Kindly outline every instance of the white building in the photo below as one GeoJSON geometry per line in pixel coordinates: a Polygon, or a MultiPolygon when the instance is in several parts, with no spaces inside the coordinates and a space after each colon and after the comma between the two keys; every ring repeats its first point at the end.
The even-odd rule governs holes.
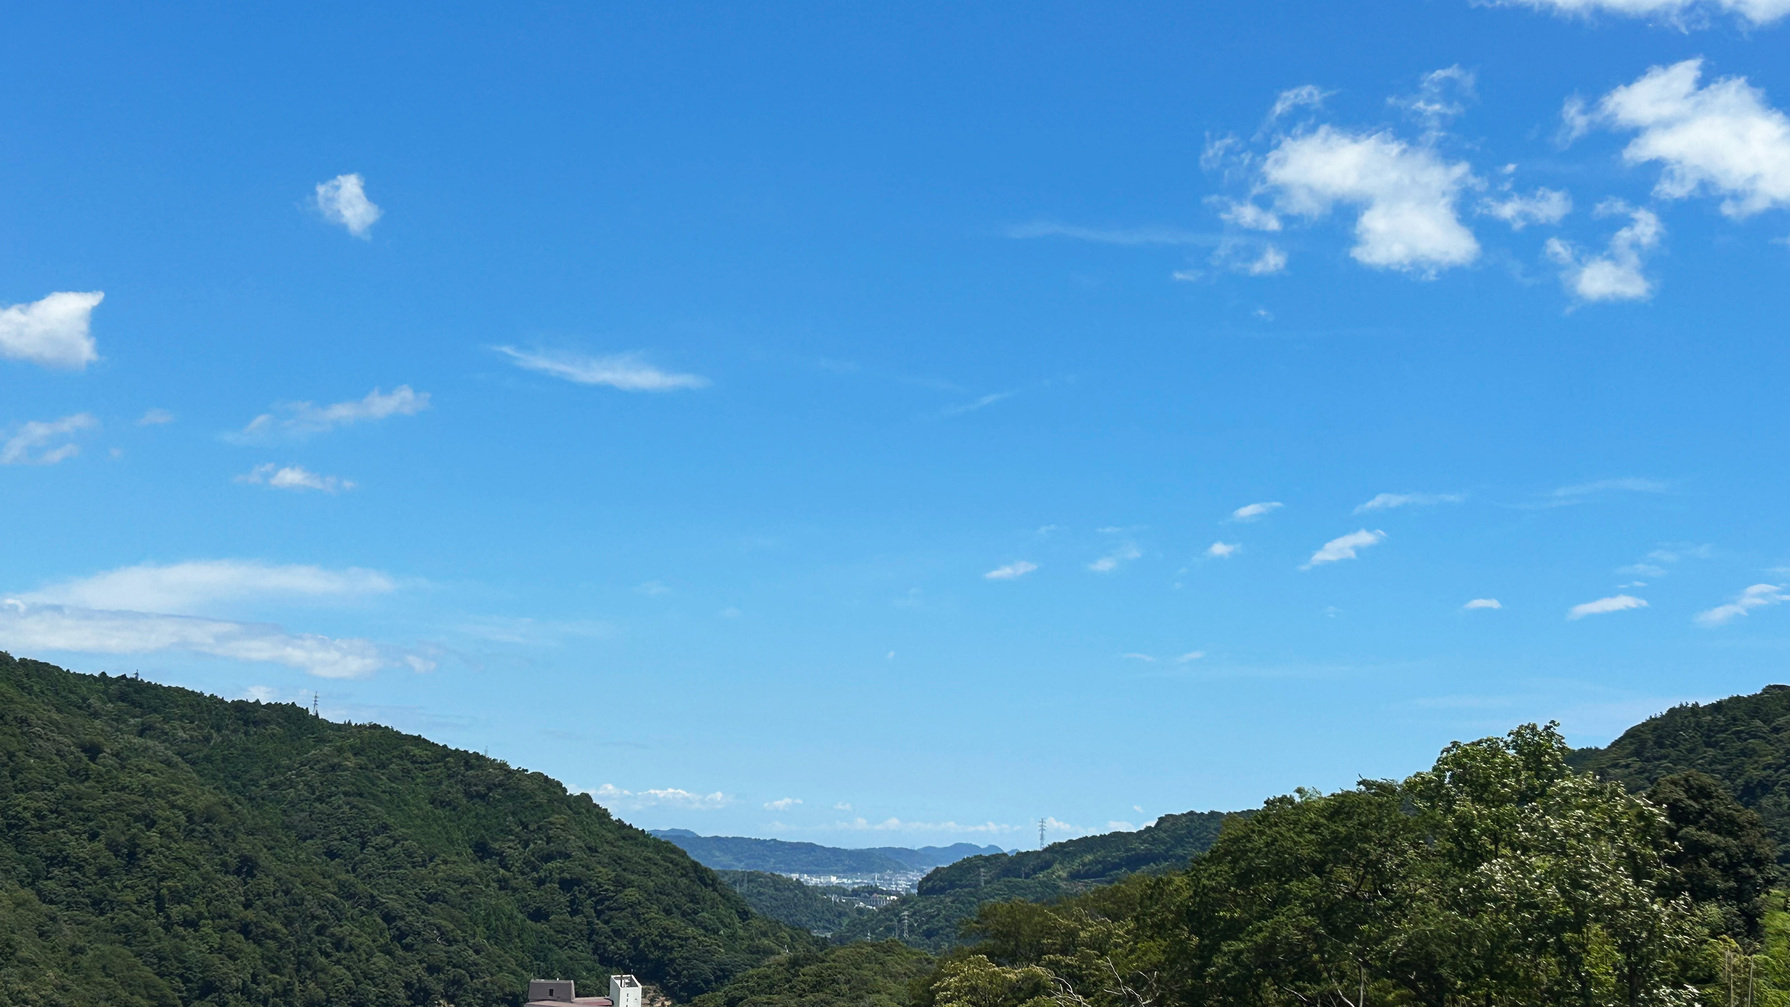
{"type": "Polygon", "coordinates": [[[642,1007],[642,986],[632,974],[610,976],[609,999],[613,1007],[642,1007]]]}

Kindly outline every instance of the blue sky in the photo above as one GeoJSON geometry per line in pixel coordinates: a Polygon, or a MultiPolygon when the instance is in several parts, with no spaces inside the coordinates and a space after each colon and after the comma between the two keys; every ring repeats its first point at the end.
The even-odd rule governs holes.
{"type": "Polygon", "coordinates": [[[178,13],[79,3],[14,12],[0,112],[0,648],[90,671],[124,671],[234,697],[311,701],[334,719],[377,720],[552,774],[639,824],[860,845],[1032,841],[1041,816],[1057,838],[1422,768],[1446,742],[1557,718],[1575,744],[1599,743],[1658,709],[1784,681],[1790,629],[1790,529],[1785,528],[1790,89],[1785,0],[1434,1],[1209,5],[594,5],[190,7],[178,13]]]}

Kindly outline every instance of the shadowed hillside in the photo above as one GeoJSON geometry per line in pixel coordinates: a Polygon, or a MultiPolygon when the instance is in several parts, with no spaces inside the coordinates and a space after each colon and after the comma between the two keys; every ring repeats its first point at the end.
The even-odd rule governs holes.
{"type": "Polygon", "coordinates": [[[756,914],[709,870],[549,778],[383,727],[333,724],[294,706],[235,702],[131,679],[81,675],[0,653],[0,1004],[128,1007],[185,1004],[377,1005],[450,1003],[460,1007],[518,1003],[530,976],[594,977],[625,969],[688,999],[810,938],[756,914]]]}

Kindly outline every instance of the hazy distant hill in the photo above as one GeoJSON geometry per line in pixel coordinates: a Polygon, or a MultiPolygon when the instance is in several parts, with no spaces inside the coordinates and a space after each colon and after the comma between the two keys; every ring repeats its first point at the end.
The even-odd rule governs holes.
{"type": "Polygon", "coordinates": [[[739,837],[702,836],[685,829],[653,830],[653,835],[678,845],[699,862],[718,870],[771,872],[775,873],[867,876],[875,874],[925,870],[949,864],[970,856],[1002,853],[1000,847],[961,843],[947,847],[850,849],[824,846],[813,843],[739,837]]]}
{"type": "Polygon", "coordinates": [[[382,727],[330,723],[294,706],[236,702],[125,678],[82,675],[0,653],[0,1004],[51,1007],[249,1007],[378,1007],[450,1003],[458,1007],[519,1004],[530,976],[589,977],[627,969],[687,1000],[812,937],[754,914],[713,872],[547,777],[382,727]]]}
{"type": "Polygon", "coordinates": [[[1620,781],[1634,790],[1644,790],[1660,778],[1687,769],[1699,770],[1723,782],[1740,802],[1758,813],[1779,850],[1780,862],[1790,861],[1790,685],[1768,685],[1760,693],[1733,697],[1706,704],[1688,704],[1670,709],[1627,730],[1607,748],[1576,749],[1568,758],[1575,768],[1595,771],[1600,777],[1620,781]]]}
{"type": "Polygon", "coordinates": [[[1192,857],[1210,848],[1229,814],[1221,812],[1190,812],[1164,816],[1150,826],[1135,832],[1115,832],[1056,843],[1042,850],[974,856],[932,871],[919,884],[918,893],[884,907],[871,916],[852,920],[835,935],[835,939],[871,939],[902,938],[916,947],[939,950],[954,944],[960,923],[974,916],[980,903],[1016,899],[1047,902],[1075,895],[1137,873],[1162,873],[1184,867],[1192,857]]]}

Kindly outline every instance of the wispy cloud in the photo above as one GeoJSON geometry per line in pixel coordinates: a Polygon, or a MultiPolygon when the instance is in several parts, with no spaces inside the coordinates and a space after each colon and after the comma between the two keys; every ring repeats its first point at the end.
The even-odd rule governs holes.
{"type": "Polygon", "coordinates": [[[639,810],[651,808],[668,807],[690,810],[712,810],[734,803],[735,799],[719,791],[705,794],[677,788],[648,789],[637,791],[623,789],[606,782],[598,788],[573,791],[590,795],[596,803],[613,810],[639,810]]]}
{"type": "Polygon", "coordinates": [[[1356,532],[1341,536],[1326,543],[1315,552],[1310,559],[1301,569],[1309,569],[1315,566],[1358,558],[1358,551],[1372,546],[1384,541],[1386,535],[1383,531],[1362,529],[1356,532]]]}
{"type": "Polygon", "coordinates": [[[362,176],[358,173],[342,174],[315,187],[315,205],[326,221],[345,227],[356,238],[369,239],[371,226],[382,216],[382,210],[367,197],[362,176]]]}
{"type": "Polygon", "coordinates": [[[1205,550],[1204,555],[1210,558],[1228,558],[1241,551],[1242,547],[1240,543],[1226,543],[1222,541],[1215,541],[1205,550]]]}
{"type": "Polygon", "coordinates": [[[1006,231],[1008,238],[1029,239],[1057,237],[1108,244],[1133,246],[1154,245],[1215,245],[1221,239],[1217,236],[1170,226],[1152,226],[1108,228],[1079,226],[1046,221],[1036,221],[1011,227],[1006,231]]]}
{"type": "Polygon", "coordinates": [[[90,333],[90,315],[105,296],[102,291],[87,292],[57,292],[33,303],[12,305],[0,310],[0,357],[25,361],[52,368],[78,370],[99,359],[95,342],[90,333]]]}
{"type": "Polygon", "coordinates": [[[335,570],[308,565],[274,565],[252,560],[198,560],[165,565],[145,564],[115,569],[86,577],[59,582],[18,596],[27,602],[68,605],[94,609],[191,614],[217,603],[271,599],[352,599],[392,592],[399,587],[393,578],[378,571],[353,567],[335,570]]]}
{"type": "Polygon", "coordinates": [[[1181,654],[1174,659],[1174,663],[1179,664],[1187,664],[1201,659],[1206,656],[1204,651],[1195,650],[1181,654]]]}
{"type": "Polygon", "coordinates": [[[801,799],[790,797],[786,797],[780,799],[764,803],[763,807],[768,810],[786,811],[794,806],[804,803],[801,799]]]}
{"type": "Polygon", "coordinates": [[[1140,558],[1142,554],[1135,544],[1128,542],[1119,544],[1112,552],[1088,564],[1086,569],[1098,573],[1108,573],[1115,570],[1124,563],[1140,558]]]}
{"type": "Polygon", "coordinates": [[[1790,594],[1786,594],[1784,585],[1762,584],[1751,585],[1729,602],[1698,614],[1694,619],[1700,626],[1711,627],[1725,625],[1739,617],[1747,615],[1755,609],[1776,605],[1790,600],[1790,594]]]}
{"type": "Polygon", "coordinates": [[[264,485],[277,489],[304,491],[317,491],[333,494],[352,489],[357,485],[353,481],[330,475],[320,475],[297,465],[277,466],[271,462],[258,466],[249,473],[235,477],[234,481],[241,483],[264,485]]]}
{"type": "Polygon", "coordinates": [[[998,834],[1022,831],[1020,826],[990,822],[966,825],[950,821],[937,822],[907,821],[892,817],[873,823],[862,816],[849,821],[836,822],[833,829],[852,831],[920,832],[998,834]]]}
{"type": "Polygon", "coordinates": [[[581,384],[606,386],[625,391],[662,392],[706,387],[712,382],[699,375],[665,371],[646,362],[639,351],[603,356],[554,351],[524,350],[509,346],[496,346],[494,350],[509,357],[518,367],[581,384]]]}
{"type": "Polygon", "coordinates": [[[1463,610],[1501,610],[1503,607],[1499,600],[1492,598],[1477,598],[1469,601],[1462,606],[1463,610]]]}
{"type": "Polygon", "coordinates": [[[1568,193],[1561,190],[1538,188],[1528,195],[1507,192],[1495,197],[1487,197],[1478,204],[1478,212],[1504,221],[1514,230],[1520,231],[1530,224],[1549,225],[1558,223],[1571,211],[1572,201],[1568,193]]]}
{"type": "Polygon", "coordinates": [[[1252,522],[1283,507],[1281,502],[1260,502],[1248,504],[1238,508],[1231,513],[1229,520],[1236,522],[1252,522]]]}
{"type": "Polygon", "coordinates": [[[947,407],[940,411],[940,415],[947,417],[961,415],[977,411],[999,402],[1013,397],[1020,393],[1016,390],[1011,390],[984,395],[970,402],[947,407]]]}
{"type": "Polygon", "coordinates": [[[1276,120],[1290,112],[1303,108],[1320,108],[1327,97],[1335,93],[1334,91],[1324,91],[1316,85],[1308,84],[1285,90],[1279,93],[1269,113],[1269,120],[1276,120]]]}
{"type": "Polygon", "coordinates": [[[160,408],[151,408],[145,412],[137,422],[137,426],[153,426],[169,424],[175,422],[175,416],[171,411],[160,408]]]}
{"type": "Polygon", "coordinates": [[[0,646],[15,652],[54,651],[123,655],[180,651],[240,661],[281,664],[323,678],[361,678],[387,667],[407,667],[417,671],[431,670],[435,664],[423,656],[393,650],[364,639],[288,633],[278,626],[144,612],[98,610],[75,606],[31,604],[15,597],[0,601],[0,646]]]}
{"type": "Polygon", "coordinates": [[[1030,561],[1021,560],[1006,564],[989,571],[983,575],[986,580],[1015,580],[1039,569],[1039,565],[1030,561]]]}
{"type": "Polygon", "coordinates": [[[1790,4],[1782,0],[1494,0],[1501,6],[1526,6],[1565,15],[1588,16],[1595,13],[1601,13],[1663,19],[1680,27],[1696,25],[1701,15],[1717,12],[1732,13],[1753,24],[1765,24],[1778,20],[1790,12],[1790,4]]]}
{"type": "Polygon", "coordinates": [[[1353,513],[1358,514],[1415,506],[1430,506],[1443,504],[1460,503],[1466,499],[1465,494],[1451,493],[1381,493],[1356,507],[1353,513]]]}
{"type": "Polygon", "coordinates": [[[1658,246],[1664,234],[1664,227],[1657,215],[1649,209],[1630,207],[1620,201],[1609,201],[1598,208],[1598,215],[1627,214],[1631,221],[1614,233],[1603,254],[1583,254],[1571,244],[1559,238],[1550,238],[1545,247],[1546,256],[1560,267],[1562,283],[1578,300],[1586,302],[1644,300],[1651,296],[1654,287],[1643,271],[1646,255],[1658,246]]]}
{"type": "Polygon", "coordinates": [[[88,413],[79,413],[51,421],[33,421],[22,424],[0,445],[0,465],[28,464],[39,465],[52,465],[78,455],[81,447],[72,439],[80,432],[100,427],[99,419],[88,413]]]}
{"type": "Polygon", "coordinates": [[[1539,506],[1546,507],[1564,506],[1583,503],[1613,494],[1624,493],[1658,494],[1670,491],[1670,484],[1656,479],[1627,477],[1599,480],[1559,487],[1547,493],[1539,506]]]}
{"type": "Polygon", "coordinates": [[[1568,620],[1578,620],[1587,616],[1603,614],[1648,607],[1648,603],[1642,599],[1624,594],[1603,598],[1573,606],[1567,613],[1568,620]]]}
{"type": "Polygon", "coordinates": [[[279,404],[273,411],[257,416],[240,431],[226,435],[225,439],[235,443],[257,443],[279,435],[300,438],[363,422],[380,420],[395,416],[414,416],[430,407],[430,394],[417,392],[407,385],[401,385],[386,394],[376,387],[362,399],[339,402],[321,407],[307,401],[279,404]]]}

